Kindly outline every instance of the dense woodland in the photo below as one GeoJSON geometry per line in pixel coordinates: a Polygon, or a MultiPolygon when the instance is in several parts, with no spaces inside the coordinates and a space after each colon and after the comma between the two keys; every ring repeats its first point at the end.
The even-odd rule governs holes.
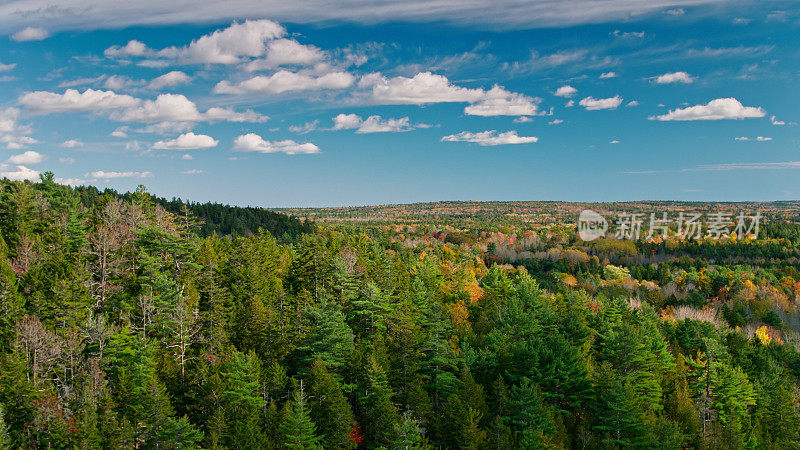
{"type": "Polygon", "coordinates": [[[683,241],[673,237],[645,242],[602,240],[586,243],[576,239],[574,225],[556,223],[533,230],[495,218],[495,224],[464,228],[424,223],[371,226],[324,224],[318,226],[259,209],[183,203],[155,198],[142,188],[129,194],[57,185],[48,173],[39,183],[0,180],[0,448],[400,448],[800,448],[800,362],[797,307],[800,302],[797,224],[784,221],[763,225],[764,237],[754,240],[732,236],[723,241],[683,241]]]}

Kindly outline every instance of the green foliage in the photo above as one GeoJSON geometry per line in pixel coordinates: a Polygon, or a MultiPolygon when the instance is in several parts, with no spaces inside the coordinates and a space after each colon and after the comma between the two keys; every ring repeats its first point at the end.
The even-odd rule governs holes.
{"type": "Polygon", "coordinates": [[[502,215],[483,212],[440,220],[427,213],[389,225],[372,219],[345,225],[328,221],[317,227],[271,211],[158,199],[141,187],[131,194],[60,186],[46,173],[40,183],[0,181],[0,448],[382,448],[797,448],[800,444],[798,397],[800,382],[800,353],[796,348],[798,280],[795,225],[765,226],[770,242],[618,241],[577,242],[573,225],[525,222],[507,204],[502,215]]]}

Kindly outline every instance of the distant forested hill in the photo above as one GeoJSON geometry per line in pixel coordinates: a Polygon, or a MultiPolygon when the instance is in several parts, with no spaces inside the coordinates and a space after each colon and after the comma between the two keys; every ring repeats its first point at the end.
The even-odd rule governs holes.
{"type": "MultiPolygon", "coordinates": [[[[200,237],[208,237],[215,233],[222,235],[246,235],[257,232],[260,228],[267,231],[277,238],[285,236],[293,238],[305,233],[313,232],[315,226],[309,221],[301,221],[291,216],[256,207],[241,207],[208,202],[204,203],[184,201],[179,198],[168,199],[152,196],[153,202],[162,206],[169,212],[180,216],[184,214],[183,207],[187,207],[190,214],[198,221],[195,231],[200,237]]],[[[93,186],[74,188],[79,194],[84,205],[88,207],[96,206],[103,195],[111,195],[129,201],[133,198],[134,194],[129,192],[121,194],[114,190],[107,188],[102,191],[93,186]]]]}

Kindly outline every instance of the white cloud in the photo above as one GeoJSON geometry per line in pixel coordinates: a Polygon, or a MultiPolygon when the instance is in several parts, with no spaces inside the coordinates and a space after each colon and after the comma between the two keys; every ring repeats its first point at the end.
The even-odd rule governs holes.
{"type": "Polygon", "coordinates": [[[104,51],[104,55],[111,58],[118,57],[129,57],[133,56],[136,57],[143,56],[149,53],[153,53],[151,49],[150,51],[145,44],[136,40],[130,40],[124,47],[115,46],[109,47],[104,51]]]}
{"type": "Polygon", "coordinates": [[[694,82],[696,79],[686,72],[680,71],[677,72],[665,73],[654,78],[654,82],[658,84],[683,83],[688,84],[694,82]]]}
{"type": "Polygon", "coordinates": [[[58,162],[62,164],[71,164],[75,162],[76,161],[74,158],[70,157],[62,157],[58,159],[58,162]]]}
{"type": "Polygon", "coordinates": [[[227,108],[211,107],[203,115],[204,120],[211,121],[224,121],[242,123],[240,122],[257,123],[262,123],[267,121],[269,117],[256,112],[252,110],[246,110],[243,112],[236,112],[231,109],[227,108]]]}
{"type": "Polygon", "coordinates": [[[10,71],[10,70],[14,69],[17,65],[16,63],[6,64],[0,63],[0,72],[10,71]]]}
{"type": "Polygon", "coordinates": [[[615,30],[612,34],[617,37],[628,38],[643,38],[645,34],[645,32],[644,31],[636,32],[623,32],[619,30],[615,30]]]}
{"type": "Polygon", "coordinates": [[[265,70],[287,65],[310,66],[320,61],[325,57],[325,53],[318,48],[312,45],[304,45],[289,39],[275,39],[267,43],[266,48],[266,57],[262,59],[257,59],[248,63],[243,67],[248,71],[265,70]]]}
{"type": "Polygon", "coordinates": [[[50,36],[49,32],[45,29],[32,27],[27,27],[15,33],[11,37],[11,39],[18,42],[37,41],[43,40],[50,36]]]}
{"type": "Polygon", "coordinates": [[[674,9],[669,9],[665,11],[666,14],[674,16],[681,16],[685,14],[685,9],[683,8],[672,8],[674,9]]]}
{"type": "Polygon", "coordinates": [[[508,116],[537,115],[539,99],[526,96],[522,94],[510,92],[499,86],[494,86],[491,90],[465,88],[452,84],[445,76],[434,74],[430,72],[419,72],[413,78],[401,77],[387,78],[378,73],[374,73],[363,76],[359,81],[359,87],[371,89],[371,101],[380,104],[400,104],[419,105],[436,103],[457,102],[471,103],[464,110],[465,114],[481,116],[508,116]]]}
{"type": "Polygon", "coordinates": [[[149,122],[172,121],[200,121],[202,117],[195,104],[183,95],[177,94],[159,94],[155,100],[146,100],[138,106],[126,109],[121,112],[112,114],[112,118],[120,121],[149,122]]]}
{"type": "Polygon", "coordinates": [[[626,107],[632,107],[639,106],[640,103],[636,100],[632,100],[626,104],[626,107]]]}
{"type": "Polygon", "coordinates": [[[194,159],[192,155],[187,153],[183,155],[182,155],[181,159],[184,160],[192,160],[194,159]]]}
{"type": "Polygon", "coordinates": [[[185,150],[207,148],[218,146],[218,141],[207,135],[199,134],[194,134],[192,131],[187,133],[183,134],[172,140],[164,140],[158,141],[153,144],[153,149],[185,150]]]}
{"type": "Polygon", "coordinates": [[[127,138],[127,132],[130,128],[126,126],[121,126],[123,127],[119,127],[110,133],[110,136],[114,137],[123,138],[127,138]]]}
{"type": "Polygon", "coordinates": [[[473,89],[461,87],[451,84],[447,77],[429,72],[421,72],[410,78],[400,76],[388,79],[379,73],[375,73],[363,76],[359,81],[359,86],[372,88],[371,95],[374,102],[382,104],[408,104],[417,105],[448,102],[462,102],[473,103],[483,99],[485,92],[481,89],[473,89]]]}
{"type": "Polygon", "coordinates": [[[758,136],[754,138],[752,138],[751,138],[743,136],[741,137],[735,137],[734,140],[739,141],[746,141],[765,142],[771,141],[774,139],[771,137],[758,136]]]}
{"type": "Polygon", "coordinates": [[[547,123],[550,125],[555,125],[563,123],[564,121],[560,119],[554,119],[551,121],[547,123]]]}
{"type": "Polygon", "coordinates": [[[534,119],[528,116],[521,116],[516,118],[512,121],[515,123],[523,123],[532,122],[533,120],[534,119]]]}
{"type": "Polygon", "coordinates": [[[574,100],[569,100],[564,106],[567,108],[573,107],[575,103],[574,100]]]}
{"type": "Polygon", "coordinates": [[[333,130],[355,129],[358,134],[385,132],[401,132],[413,130],[415,128],[410,123],[410,119],[407,117],[397,119],[391,118],[383,120],[379,115],[370,116],[366,119],[363,119],[359,116],[355,114],[340,114],[333,118],[334,124],[333,130]]]}
{"type": "Polygon", "coordinates": [[[126,95],[121,95],[111,91],[87,89],[82,93],[74,89],[67,89],[63,94],[41,91],[30,92],[21,96],[18,101],[32,111],[43,114],[77,111],[93,111],[115,109],[135,106],[141,103],[139,99],[126,95]]]}
{"type": "Polygon", "coordinates": [[[156,53],[160,57],[177,59],[180,63],[191,64],[204,64],[208,63],[221,64],[235,64],[241,62],[243,58],[252,58],[264,55],[267,49],[267,41],[281,37],[286,34],[286,30],[278,23],[270,20],[247,20],[242,23],[234,22],[228,27],[203,36],[193,41],[186,47],[168,47],[156,53]]]}
{"type": "Polygon", "coordinates": [[[540,99],[529,97],[523,94],[510,92],[498,86],[495,86],[484,94],[484,99],[465,107],[464,114],[486,117],[499,116],[527,116],[539,114],[538,107],[540,99]]]}
{"type": "Polygon", "coordinates": [[[555,91],[554,95],[561,97],[570,97],[579,91],[577,89],[569,85],[565,85],[565,86],[560,87],[555,91]]]}
{"type": "Polygon", "coordinates": [[[614,139],[616,140],[612,140],[611,139],[610,144],[619,144],[621,141],[614,139]]]}
{"type": "Polygon", "coordinates": [[[94,85],[104,80],[108,76],[103,74],[96,77],[84,77],[59,83],[58,86],[60,88],[94,85]]]}
{"type": "Polygon", "coordinates": [[[197,169],[192,169],[190,170],[182,171],[181,174],[188,175],[199,175],[207,173],[203,170],[197,169]]]}
{"type": "Polygon", "coordinates": [[[111,75],[104,81],[103,88],[111,90],[118,90],[134,86],[138,86],[144,84],[144,81],[140,80],[134,80],[126,76],[116,75],[111,75]]]}
{"type": "Polygon", "coordinates": [[[238,1],[230,2],[187,0],[155,0],[55,3],[51,0],[26,0],[0,3],[0,17],[4,18],[1,29],[6,32],[45,20],[57,21],[60,29],[118,29],[136,25],[152,26],[156,25],[193,23],[206,24],[212,19],[218,21],[244,17],[266,17],[294,23],[315,23],[325,25],[334,22],[366,23],[372,25],[388,20],[400,22],[429,23],[440,21],[465,25],[480,23],[491,29],[519,29],[564,27],[569,25],[627,21],[645,14],[661,12],[666,8],[726,4],[720,0],[673,0],[649,1],[609,0],[601,2],[594,0],[542,0],[526,2],[495,2],[452,0],[410,0],[399,2],[366,2],[362,0],[307,0],[300,9],[284,2],[267,1],[261,2],[238,1]]]}
{"type": "Polygon", "coordinates": [[[600,99],[596,99],[590,96],[583,99],[579,102],[579,105],[584,107],[587,110],[598,110],[615,109],[621,104],[623,99],[618,95],[613,97],[600,99]]]}
{"type": "Polygon", "coordinates": [[[89,180],[78,178],[55,178],[55,182],[64,185],[74,186],[78,186],[85,185],[91,182],[93,180],[89,180]]]}
{"type": "Polygon", "coordinates": [[[234,141],[234,150],[246,152],[271,153],[283,152],[290,155],[299,154],[312,154],[319,153],[321,149],[312,143],[298,143],[292,140],[272,141],[265,140],[259,135],[252,133],[238,136],[234,141]]]}
{"type": "Polygon", "coordinates": [[[88,178],[97,179],[103,179],[107,181],[112,179],[127,178],[148,178],[153,177],[152,173],[148,171],[139,172],[137,171],[109,171],[98,170],[83,175],[88,178]]]}
{"type": "Polygon", "coordinates": [[[518,136],[516,131],[509,131],[497,134],[495,130],[474,133],[466,131],[451,135],[445,136],[441,138],[441,142],[469,142],[476,143],[481,146],[492,146],[512,144],[521,144],[534,143],[538,141],[538,137],[530,136],[518,136]]]}
{"type": "Polygon", "coordinates": [[[22,180],[38,181],[39,177],[39,172],[22,165],[11,166],[11,165],[0,163],[0,176],[11,180],[24,181],[22,180]]]}
{"type": "Polygon", "coordinates": [[[180,71],[171,71],[154,79],[149,83],[148,87],[151,89],[157,90],[164,87],[173,86],[189,82],[192,78],[184,72],[180,71]]]}
{"type": "Polygon", "coordinates": [[[31,127],[23,125],[19,122],[21,112],[18,108],[8,107],[10,108],[0,109],[0,143],[5,143],[8,149],[19,149],[24,147],[24,145],[37,143],[37,141],[28,135],[32,133],[31,127]]]}
{"type": "Polygon", "coordinates": [[[44,155],[34,151],[27,151],[20,154],[11,156],[7,161],[8,163],[16,165],[32,165],[40,163],[44,160],[44,155]]]}
{"type": "Polygon", "coordinates": [[[70,148],[83,147],[84,143],[78,140],[72,139],[71,140],[67,140],[63,142],[59,145],[65,148],[70,148]]]}
{"type": "Polygon", "coordinates": [[[703,105],[699,105],[671,110],[666,114],[658,116],[651,116],[649,120],[670,121],[722,120],[727,119],[740,119],[765,117],[766,111],[759,107],[745,107],[736,98],[720,98],[711,101],[707,104],[703,105]]]}
{"type": "Polygon", "coordinates": [[[770,120],[773,126],[774,125],[779,126],[786,125],[786,122],[784,121],[777,120],[775,115],[770,116],[770,120]]]}
{"type": "Polygon", "coordinates": [[[608,72],[600,73],[602,74],[598,77],[601,79],[606,79],[615,78],[618,76],[616,72],[610,71],[608,72]]]}
{"type": "Polygon", "coordinates": [[[214,87],[213,92],[220,94],[231,94],[238,95],[250,93],[275,94],[300,91],[330,89],[341,89],[349,87],[354,83],[355,79],[349,72],[332,72],[319,76],[282,70],[268,76],[256,76],[236,84],[223,80],[214,87]]]}
{"type": "Polygon", "coordinates": [[[303,125],[293,125],[289,127],[289,131],[294,132],[300,134],[305,134],[315,130],[320,120],[315,120],[313,121],[304,123],[303,125]]]}
{"type": "Polygon", "coordinates": [[[732,21],[733,24],[740,25],[747,25],[753,19],[745,18],[734,18],[732,21]]]}

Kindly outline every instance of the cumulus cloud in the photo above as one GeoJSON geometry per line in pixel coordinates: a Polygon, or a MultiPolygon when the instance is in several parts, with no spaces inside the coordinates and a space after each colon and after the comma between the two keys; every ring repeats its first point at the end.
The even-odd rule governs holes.
{"type": "MultiPolygon", "coordinates": [[[[63,94],[41,91],[26,93],[19,98],[19,102],[34,112],[42,114],[85,111],[109,111],[109,119],[125,122],[143,122],[147,123],[164,122],[184,124],[203,121],[260,122],[266,121],[268,118],[251,110],[236,112],[230,109],[216,107],[208,109],[205,113],[201,113],[192,101],[180,94],[160,94],[153,100],[144,100],[115,92],[89,89],[82,93],[73,89],[69,89],[63,94]]],[[[111,135],[124,137],[124,132],[111,135]]]]}
{"type": "Polygon", "coordinates": [[[113,114],[112,118],[119,121],[150,122],[172,121],[177,122],[184,121],[193,122],[202,120],[202,116],[194,103],[184,96],[179,94],[161,94],[154,100],[147,100],[134,107],[126,109],[118,113],[113,114]]]}
{"type": "Polygon", "coordinates": [[[521,116],[516,118],[512,121],[515,123],[526,123],[534,121],[532,120],[534,119],[528,116],[521,116]]]}
{"type": "Polygon", "coordinates": [[[191,77],[185,73],[181,71],[171,71],[152,80],[147,86],[151,89],[157,90],[164,87],[173,86],[186,83],[190,81],[191,77]]]}
{"type": "Polygon", "coordinates": [[[140,171],[109,171],[99,170],[84,174],[85,177],[93,179],[102,179],[108,181],[112,179],[127,178],[148,178],[153,177],[152,173],[148,171],[138,172],[140,171]]]}
{"type": "Polygon", "coordinates": [[[8,149],[19,149],[24,147],[24,145],[37,143],[36,140],[29,136],[32,132],[31,128],[27,125],[21,124],[19,120],[21,112],[18,108],[11,107],[0,110],[0,143],[5,143],[8,149]]]}
{"type": "Polygon", "coordinates": [[[668,9],[665,11],[665,15],[666,14],[674,16],[681,16],[685,14],[685,12],[684,8],[671,8],[673,9],[668,9]]]}
{"type": "Polygon", "coordinates": [[[11,35],[11,39],[18,42],[36,41],[40,41],[45,39],[49,37],[50,35],[48,31],[42,28],[31,27],[27,27],[11,35]]]}
{"type": "Polygon", "coordinates": [[[228,81],[223,80],[214,87],[213,92],[219,94],[231,94],[238,95],[250,93],[277,94],[288,92],[329,89],[341,89],[349,87],[354,83],[355,79],[349,72],[332,72],[319,76],[282,70],[268,76],[256,76],[236,84],[232,84],[228,81]]]}
{"type": "Polygon", "coordinates": [[[11,165],[3,163],[0,163],[0,177],[18,181],[25,181],[23,180],[36,181],[39,179],[39,172],[22,165],[11,165]]]}
{"type": "Polygon", "coordinates": [[[183,47],[169,47],[156,52],[155,56],[160,58],[173,59],[184,64],[236,64],[242,62],[244,58],[253,58],[263,56],[267,50],[268,41],[284,36],[287,32],[279,23],[269,20],[247,20],[243,22],[234,22],[228,27],[202,36],[183,47]]]}
{"type": "Polygon", "coordinates": [[[452,84],[445,76],[434,74],[430,72],[421,72],[410,78],[400,76],[388,79],[379,73],[374,73],[363,76],[359,81],[359,87],[371,89],[370,95],[373,102],[380,104],[402,104],[417,105],[437,103],[456,102],[470,103],[465,109],[465,114],[481,116],[510,116],[533,115],[539,114],[538,109],[539,99],[526,96],[522,94],[510,92],[499,86],[495,86],[490,90],[466,88],[452,84]]]}
{"type": "Polygon", "coordinates": [[[152,53],[152,50],[148,49],[145,44],[137,40],[131,40],[124,46],[113,46],[108,48],[104,51],[104,55],[111,58],[124,57],[137,57],[146,55],[152,53]]]}
{"type": "Polygon", "coordinates": [[[218,146],[218,141],[210,136],[201,134],[194,134],[192,131],[187,133],[183,134],[172,140],[162,140],[158,141],[153,144],[153,149],[185,150],[207,148],[218,146]]]}
{"type": "Polygon", "coordinates": [[[584,107],[587,110],[597,110],[616,109],[621,104],[623,99],[618,95],[608,98],[596,99],[590,96],[583,99],[579,102],[579,105],[584,107]]]}
{"type": "Polygon", "coordinates": [[[764,117],[767,112],[760,107],[749,107],[743,106],[741,102],[734,98],[721,98],[710,101],[707,105],[698,105],[671,110],[667,114],[656,116],[651,116],[649,120],[670,121],[722,120],[727,119],[739,119],[764,117]]]}
{"type": "Polygon", "coordinates": [[[516,131],[509,131],[497,134],[496,130],[491,130],[487,131],[475,133],[465,131],[452,135],[448,135],[441,138],[441,142],[469,142],[476,143],[481,146],[492,146],[512,144],[521,144],[534,143],[538,141],[538,137],[530,136],[518,136],[516,131]]]}
{"type": "Polygon", "coordinates": [[[83,147],[84,143],[78,140],[72,139],[71,140],[67,140],[61,143],[60,146],[66,148],[70,148],[83,147]]]}
{"type": "Polygon", "coordinates": [[[17,64],[15,63],[8,64],[4,64],[0,62],[0,72],[1,72],[9,71],[15,68],[17,64]]]}
{"type": "Polygon", "coordinates": [[[639,106],[640,103],[636,100],[632,100],[626,104],[626,107],[632,107],[639,106]]]}
{"type": "Polygon", "coordinates": [[[401,132],[413,130],[415,128],[410,123],[410,119],[407,117],[396,119],[393,118],[385,119],[378,115],[369,116],[367,119],[363,119],[359,116],[355,114],[344,114],[342,113],[333,118],[334,125],[333,130],[355,129],[358,134],[384,132],[401,132]]]}
{"type": "Polygon", "coordinates": [[[555,125],[563,123],[564,121],[560,119],[554,119],[551,121],[547,123],[550,125],[555,125]]]}
{"type": "Polygon", "coordinates": [[[140,100],[131,96],[108,91],[87,89],[82,93],[74,89],[68,89],[62,94],[44,91],[29,92],[21,96],[18,101],[32,111],[37,113],[44,114],[79,111],[96,111],[132,107],[139,104],[140,100]]]}
{"type": "Polygon", "coordinates": [[[27,151],[17,155],[12,155],[7,161],[8,163],[18,165],[32,165],[40,163],[44,160],[44,155],[34,151],[27,151]]]}
{"type": "Polygon", "coordinates": [[[570,97],[579,91],[577,89],[569,85],[565,85],[565,86],[560,87],[555,91],[554,95],[561,97],[570,97]]]}
{"type": "Polygon", "coordinates": [[[686,72],[679,71],[677,72],[665,73],[654,78],[654,82],[658,84],[662,84],[681,83],[688,84],[694,82],[696,79],[686,72]]]}
{"type": "Polygon", "coordinates": [[[249,62],[243,67],[248,71],[265,70],[288,65],[309,66],[321,61],[325,57],[325,53],[318,48],[312,45],[304,45],[294,40],[286,39],[276,39],[266,43],[266,57],[249,62]]]}
{"type": "Polygon", "coordinates": [[[359,86],[372,88],[372,98],[376,103],[387,104],[411,104],[416,105],[449,102],[464,102],[473,103],[482,99],[485,92],[481,89],[473,89],[461,87],[451,84],[447,77],[429,72],[419,72],[413,78],[401,77],[387,78],[378,73],[369,74],[362,77],[359,82],[359,86]]]}
{"type": "Polygon", "coordinates": [[[483,99],[464,108],[464,113],[470,115],[487,117],[496,116],[527,116],[539,114],[538,107],[540,99],[529,97],[523,94],[510,92],[499,86],[495,86],[485,93],[483,99]]]}
{"type": "Polygon", "coordinates": [[[618,76],[617,73],[613,72],[614,71],[611,71],[602,73],[601,74],[599,77],[601,79],[605,79],[614,78],[618,76]]]}
{"type": "Polygon", "coordinates": [[[321,152],[318,146],[312,143],[298,143],[292,140],[272,141],[265,140],[260,136],[254,133],[247,134],[238,136],[234,141],[234,150],[246,152],[271,153],[275,153],[282,152],[290,155],[299,154],[313,154],[321,152]]]}

